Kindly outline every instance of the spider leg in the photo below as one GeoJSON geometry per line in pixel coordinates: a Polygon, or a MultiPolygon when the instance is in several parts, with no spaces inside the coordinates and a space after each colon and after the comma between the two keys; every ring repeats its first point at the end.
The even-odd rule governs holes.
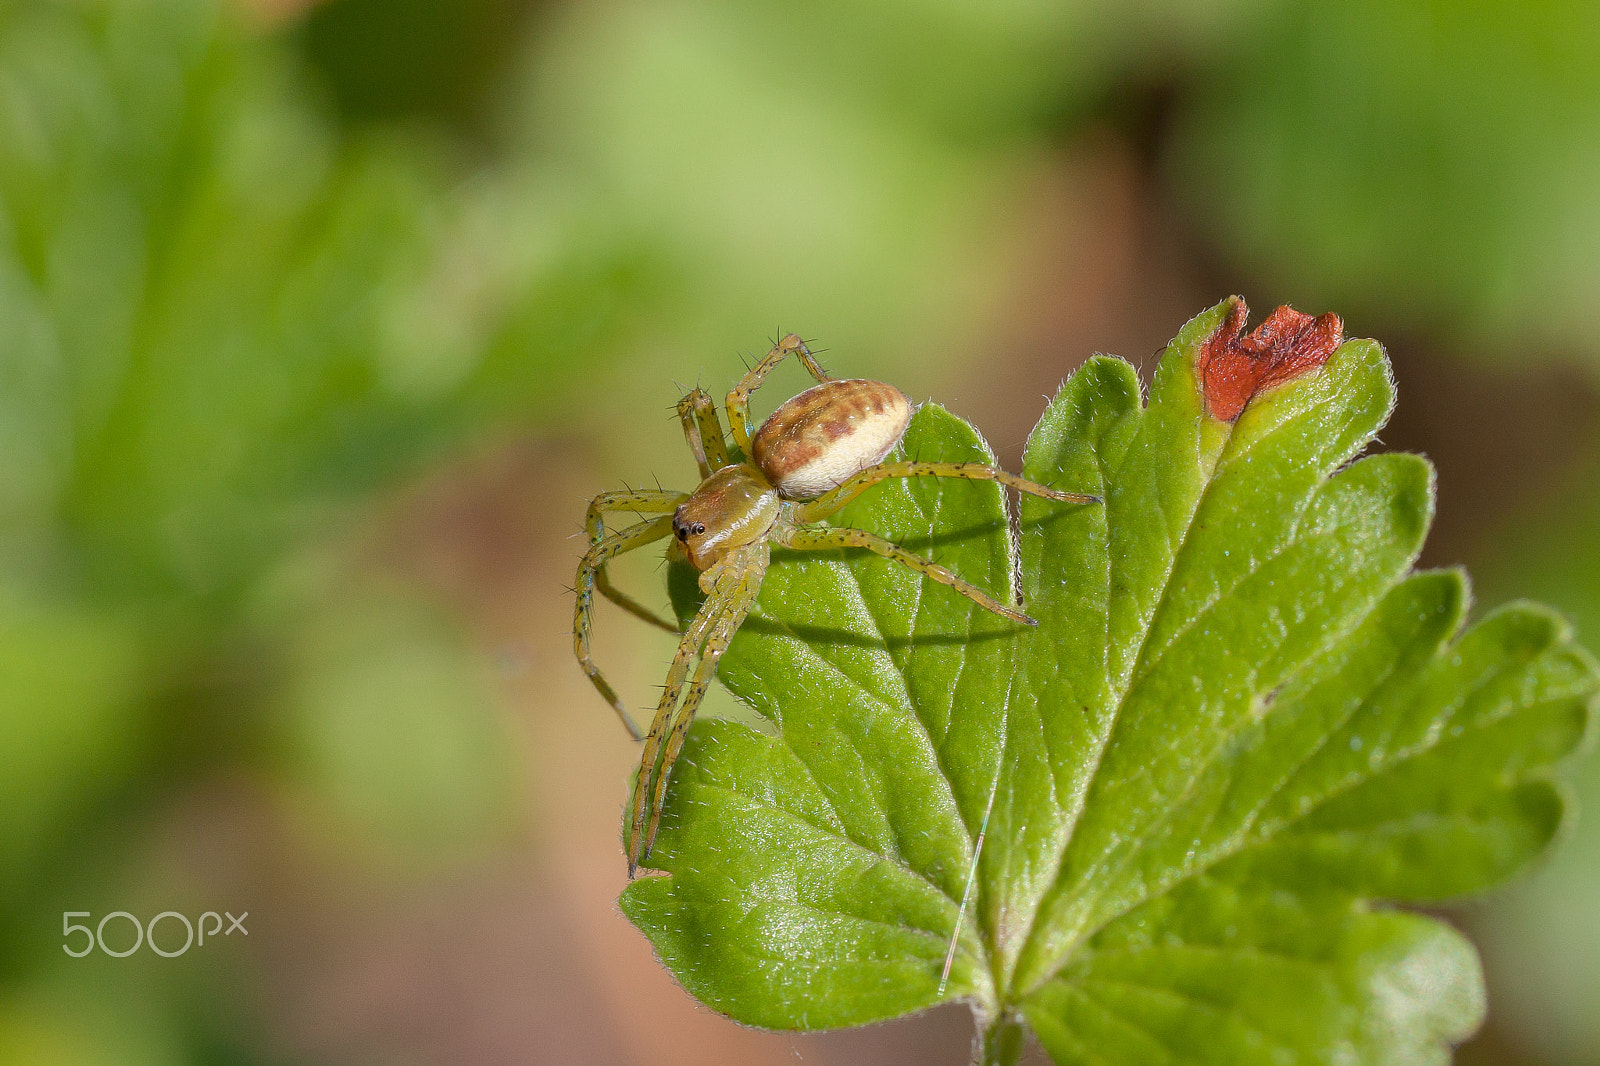
{"type": "MultiPolygon", "coordinates": [[[[626,490],[603,493],[590,502],[586,519],[586,531],[591,546],[601,543],[605,535],[604,515],[608,512],[630,512],[642,514],[654,514],[670,512],[688,496],[684,494],[662,490],[626,490]]],[[[641,620],[675,634],[680,631],[677,625],[661,617],[615,587],[610,580],[607,566],[602,564],[595,573],[595,587],[604,597],[641,620]]]]}
{"type": "Polygon", "coordinates": [[[914,554],[881,536],[853,527],[789,529],[777,535],[777,542],[786,547],[801,550],[824,550],[846,548],[865,548],[908,567],[970,599],[985,609],[1014,621],[1031,626],[1037,624],[1035,620],[1013,607],[1005,605],[944,567],[914,554]]]}
{"type": "Polygon", "coordinates": [[[892,461],[878,464],[860,472],[821,496],[797,505],[794,512],[794,521],[804,524],[818,521],[835,513],[872,485],[892,478],[939,477],[995,481],[1024,493],[1057,501],[1086,504],[1102,502],[1097,496],[1058,490],[1033,482],[986,464],[953,462],[892,461]]]}
{"type": "Polygon", "coordinates": [[[695,661],[708,629],[726,614],[726,600],[714,590],[701,607],[683,635],[668,671],[657,711],[645,741],[630,797],[631,827],[628,845],[630,880],[643,856],[641,828],[646,815],[646,806],[667,723],[676,706],[691,664],[695,661]]]}
{"type": "Polygon", "coordinates": [[[788,355],[795,354],[818,383],[830,380],[805,343],[798,335],[791,333],[781,338],[762,360],[749,370],[725,399],[729,424],[735,443],[743,454],[748,457],[750,452],[749,409],[749,397],[762,383],[770,371],[788,355]]]}
{"type": "Polygon", "coordinates": [[[770,554],[765,541],[731,554],[713,584],[711,594],[695,618],[676,655],[646,742],[633,790],[631,828],[628,845],[630,878],[653,847],[659,828],[667,785],[691,724],[721,656],[756,600],[770,554]],[[690,663],[698,655],[700,661],[680,706],[679,699],[690,663]]]}
{"type": "Polygon", "coordinates": [[[769,554],[764,544],[758,561],[747,561],[744,574],[733,593],[734,598],[707,636],[695,674],[681,705],[674,714],[667,728],[667,738],[652,792],[650,807],[651,814],[641,857],[649,854],[656,839],[664,807],[665,796],[672,769],[682,751],[688,731],[722,655],[747,616],[757,597],[769,554]]]}
{"type": "Polygon", "coordinates": [[[688,498],[688,494],[666,490],[627,489],[601,493],[590,501],[586,517],[586,530],[592,544],[599,544],[604,535],[604,518],[607,513],[632,513],[644,515],[669,514],[681,503],[688,498]]]}
{"type": "Polygon", "coordinates": [[[607,509],[657,511],[674,508],[681,494],[641,492],[604,493],[591,503],[587,525],[591,546],[579,564],[575,581],[574,652],[580,666],[600,693],[614,709],[633,739],[640,740],[642,735],[616,693],[594,662],[590,650],[590,633],[592,625],[593,594],[604,579],[605,566],[612,557],[671,535],[671,517],[665,516],[641,522],[611,535],[604,535],[603,512],[607,509]],[[640,497],[656,497],[651,501],[640,497]]]}
{"type": "Polygon", "coordinates": [[[697,462],[702,480],[710,476],[712,472],[727,465],[729,461],[721,426],[713,399],[703,389],[696,387],[680,399],[677,408],[689,447],[697,462]]]}

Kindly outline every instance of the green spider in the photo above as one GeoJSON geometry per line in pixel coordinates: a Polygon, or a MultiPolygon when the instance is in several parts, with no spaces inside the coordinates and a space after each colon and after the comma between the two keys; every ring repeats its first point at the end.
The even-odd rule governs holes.
{"type": "Polygon", "coordinates": [[[1003,604],[948,570],[866,530],[815,526],[871,486],[887,479],[930,476],[995,481],[1030,494],[1062,502],[1097,503],[1098,497],[1052,489],[985,464],[883,460],[905,434],[914,409],[909,399],[892,385],[863,379],[830,379],[797,334],[785,335],[725,398],[734,447],[727,446],[712,398],[697,387],[676,405],[702,480],[693,492],[626,490],[599,494],[589,503],[586,526],[590,545],[577,570],[573,644],[578,662],[635,740],[645,741],[632,792],[628,858],[630,879],[650,852],[657,835],[669,776],[717,663],[754,604],[767,569],[772,544],[804,551],[862,547],[909,567],[1003,617],[1032,626],[1034,621],[1015,607],[1003,604]],[[613,557],[670,537],[669,558],[684,558],[700,571],[699,584],[707,598],[680,638],[650,731],[644,736],[590,656],[590,628],[595,590],[639,617],[679,632],[612,587],[605,570],[613,557]],[[748,398],[777,364],[793,353],[819,383],[784,403],[750,435],[748,398]],[[650,517],[608,534],[605,515],[618,512],[650,517]]]}

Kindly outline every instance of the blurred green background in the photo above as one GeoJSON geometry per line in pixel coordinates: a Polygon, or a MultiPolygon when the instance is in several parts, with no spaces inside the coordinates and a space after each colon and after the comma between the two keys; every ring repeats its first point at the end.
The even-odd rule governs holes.
{"type": "MultiPolygon", "coordinates": [[[[692,1006],[612,906],[625,875],[615,828],[634,749],[570,661],[567,594],[585,497],[627,481],[687,485],[694,471],[669,408],[686,383],[720,391],[782,329],[819,337],[839,373],[885,378],[973,419],[1012,467],[1046,394],[1092,350],[1116,352],[1143,366],[1188,316],[1228,293],[1344,314],[1350,331],[1388,344],[1402,392],[1386,445],[1428,452],[1440,469],[1439,520],[1424,563],[1471,566],[1482,603],[1532,595],[1567,611],[1591,647],[1600,642],[1600,10],[1588,0],[1181,0],[1175,3],[694,0],[235,0],[10,0],[0,23],[0,1063],[965,1062],[970,1021],[956,1008],[858,1033],[803,1037],[743,1031],[692,1006]],[[62,913],[249,911],[248,929],[171,958],[64,954],[62,913]]],[[[1519,1064],[1600,1063],[1600,818],[1589,817],[1535,877],[1450,913],[1484,948],[1492,1019],[1461,1062],[1519,1064]]],[[[599,652],[632,702],[646,704],[669,646],[613,611],[599,619],[599,652]]],[[[632,558],[618,579],[663,600],[656,563],[632,558]]],[[[1600,760],[1587,761],[1576,790],[1600,812],[1600,760]]],[[[801,378],[776,380],[764,411],[801,378]]]]}

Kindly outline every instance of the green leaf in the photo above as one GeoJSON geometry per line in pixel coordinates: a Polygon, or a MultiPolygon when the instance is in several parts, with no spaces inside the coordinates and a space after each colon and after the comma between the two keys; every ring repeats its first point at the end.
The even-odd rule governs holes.
{"type": "MultiPolygon", "coordinates": [[[[1057,1062],[1442,1062],[1483,1016],[1482,982],[1474,949],[1442,922],[1375,907],[1375,900],[1435,901],[1495,885],[1529,863],[1559,830],[1565,805],[1549,769],[1583,742],[1598,672],[1555,616],[1533,605],[1509,606],[1460,633],[1468,596],[1461,573],[1410,571],[1432,515],[1432,471],[1422,458],[1394,453],[1357,459],[1393,407],[1388,363],[1376,342],[1347,341],[1322,368],[1258,395],[1232,425],[1210,417],[1196,383],[1195,358],[1230,306],[1228,301],[1189,322],[1163,356],[1146,403],[1129,364],[1097,356],[1068,380],[1028,442],[1026,477],[1104,496],[1104,506],[1069,508],[1025,498],[1015,546],[994,486],[926,480],[880,487],[839,517],[907,544],[999,595],[1013,596],[1013,551],[1034,630],[1017,630],[909,571],[872,558],[776,554],[758,606],[719,668],[724,683],[776,726],[771,735],[724,721],[698,722],[675,775],[652,864],[667,873],[632,883],[621,904],[684,985],[706,1004],[749,1025],[807,1029],[863,1024],[963,998],[987,1026],[1022,1016],[1057,1062]],[[947,988],[940,981],[980,833],[983,842],[947,988]]],[[[971,427],[931,405],[918,413],[903,449],[926,458],[992,460],[971,427]]]]}

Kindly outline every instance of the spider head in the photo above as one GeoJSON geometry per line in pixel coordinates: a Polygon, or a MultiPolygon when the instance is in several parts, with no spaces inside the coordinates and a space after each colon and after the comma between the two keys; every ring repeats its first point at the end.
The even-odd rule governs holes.
{"type": "Polygon", "coordinates": [[[731,549],[752,543],[765,537],[778,516],[780,503],[777,493],[758,469],[745,463],[720,468],[707,478],[673,514],[672,525],[673,533],[693,566],[703,571],[715,564],[731,549]]]}

